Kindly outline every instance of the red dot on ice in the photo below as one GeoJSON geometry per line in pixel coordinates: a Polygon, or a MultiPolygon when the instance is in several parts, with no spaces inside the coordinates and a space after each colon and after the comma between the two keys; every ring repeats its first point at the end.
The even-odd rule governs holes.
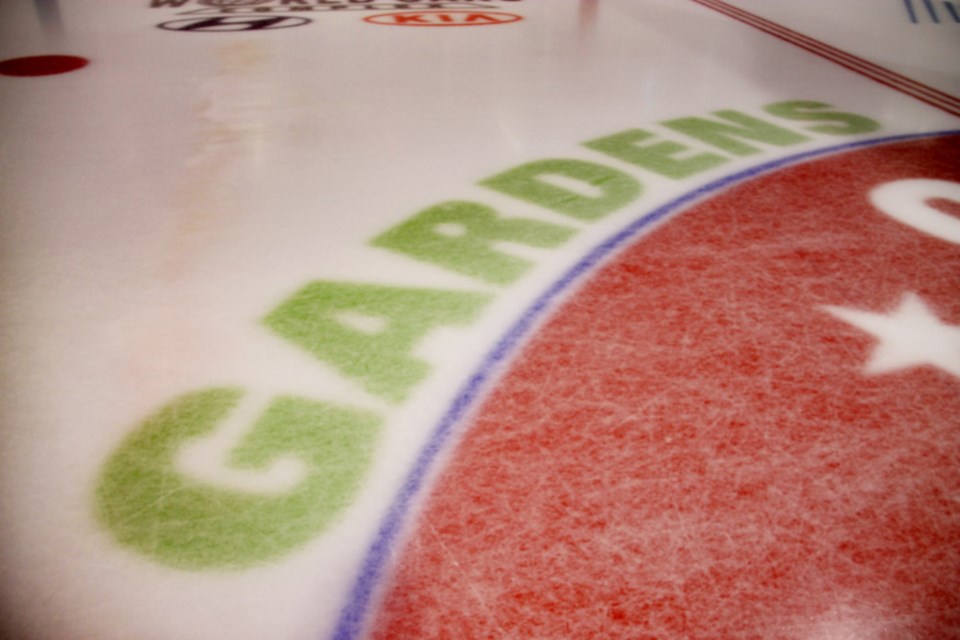
{"type": "Polygon", "coordinates": [[[0,75],[20,77],[31,77],[61,74],[77,70],[87,65],[90,61],[79,56],[59,55],[41,55],[8,59],[0,61],[0,75]]]}

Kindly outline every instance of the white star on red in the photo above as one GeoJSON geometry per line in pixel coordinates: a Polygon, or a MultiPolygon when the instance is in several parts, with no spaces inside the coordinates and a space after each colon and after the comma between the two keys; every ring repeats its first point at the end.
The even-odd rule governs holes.
{"type": "Polygon", "coordinates": [[[916,293],[908,292],[902,298],[898,307],[888,313],[878,313],[836,306],[825,306],[825,310],[835,317],[872,335],[879,341],[870,355],[864,369],[866,374],[880,374],[925,365],[934,366],[960,379],[960,326],[948,324],[940,319],[916,293]]]}

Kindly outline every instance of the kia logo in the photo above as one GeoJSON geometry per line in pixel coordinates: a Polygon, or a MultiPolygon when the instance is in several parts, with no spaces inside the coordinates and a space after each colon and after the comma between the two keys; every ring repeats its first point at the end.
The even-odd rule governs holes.
{"type": "Polygon", "coordinates": [[[485,26],[503,24],[520,21],[522,17],[514,14],[494,12],[460,11],[428,12],[418,11],[388,13],[375,15],[364,18],[365,21],[374,24],[393,26],[405,26],[424,27],[485,26]]]}

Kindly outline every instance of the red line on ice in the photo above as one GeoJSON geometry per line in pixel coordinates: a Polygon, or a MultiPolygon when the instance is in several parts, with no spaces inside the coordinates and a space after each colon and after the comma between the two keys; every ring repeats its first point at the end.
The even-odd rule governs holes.
{"type": "Polygon", "coordinates": [[[771,21],[718,0],[691,0],[700,5],[719,12],[740,22],[746,24],[833,62],[863,76],[894,89],[960,118],[960,98],[946,93],[839,49],[771,21]]]}

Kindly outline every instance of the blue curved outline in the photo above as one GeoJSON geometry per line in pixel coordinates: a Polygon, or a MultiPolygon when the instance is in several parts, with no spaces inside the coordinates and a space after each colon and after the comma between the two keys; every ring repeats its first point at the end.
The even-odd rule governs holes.
{"type": "Polygon", "coordinates": [[[800,153],[771,161],[716,180],[684,194],[631,223],[598,245],[539,296],[487,355],[479,367],[462,388],[428,440],[387,513],[367,554],[333,634],[333,640],[355,640],[363,630],[366,615],[392,543],[402,528],[409,506],[421,489],[424,480],[434,461],[454,431],[454,427],[477,398],[496,367],[514,351],[538,319],[552,304],[556,298],[606,257],[642,230],[674,213],[694,201],[737,183],[783,167],[817,157],[850,150],[909,140],[960,135],[960,130],[946,130],[857,141],[800,153]]]}

